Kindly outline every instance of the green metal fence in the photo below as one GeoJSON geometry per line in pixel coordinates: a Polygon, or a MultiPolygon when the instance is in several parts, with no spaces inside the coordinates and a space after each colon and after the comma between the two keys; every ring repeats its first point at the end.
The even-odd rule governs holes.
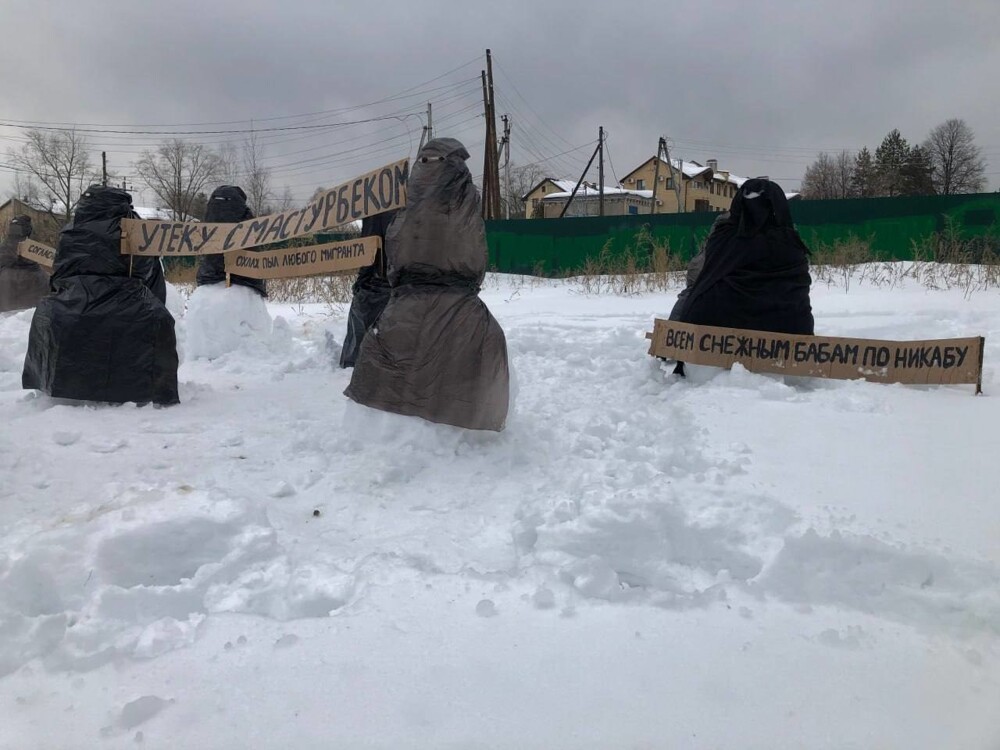
{"type": "MultiPolygon", "coordinates": [[[[949,223],[953,231],[966,238],[987,235],[1000,238],[1000,193],[966,195],[809,201],[793,200],[790,205],[799,232],[810,247],[830,245],[853,236],[867,240],[874,254],[879,258],[905,260],[913,259],[913,245],[945,230],[949,223]]],[[[645,226],[657,241],[668,240],[671,252],[686,258],[692,255],[704,239],[716,215],[712,213],[683,214],[492,221],[486,224],[490,263],[498,272],[564,274],[582,269],[588,258],[596,258],[607,245],[613,258],[634,246],[637,233],[645,226]]]]}

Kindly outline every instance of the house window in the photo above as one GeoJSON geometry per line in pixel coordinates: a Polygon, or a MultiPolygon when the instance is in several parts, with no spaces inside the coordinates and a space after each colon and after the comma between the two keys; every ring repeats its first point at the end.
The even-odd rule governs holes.
{"type": "Polygon", "coordinates": [[[638,179],[636,183],[636,189],[639,190],[644,190],[645,188],[645,181],[642,179],[638,179]]]}
{"type": "Polygon", "coordinates": [[[671,177],[666,179],[666,188],[671,190],[674,189],[674,181],[673,177],[671,177]]]}
{"type": "Polygon", "coordinates": [[[630,205],[629,207],[628,205],[628,214],[633,215],[637,215],[638,213],[638,207],[634,205],[630,205]]]}
{"type": "Polygon", "coordinates": [[[533,210],[537,209],[537,208],[539,204],[539,199],[532,199],[532,208],[533,210]]]}

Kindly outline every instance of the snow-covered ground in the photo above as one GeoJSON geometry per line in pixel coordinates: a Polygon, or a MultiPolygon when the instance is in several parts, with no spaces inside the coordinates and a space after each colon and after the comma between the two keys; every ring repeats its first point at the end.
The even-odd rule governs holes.
{"type": "Polygon", "coordinates": [[[584,296],[569,285],[493,277],[483,297],[505,328],[519,392],[505,433],[483,435],[365,410],[341,396],[350,374],[334,367],[345,315],[321,305],[269,305],[275,323],[230,335],[195,318],[225,311],[217,298],[195,306],[177,325],[188,350],[181,368],[181,405],[167,409],[69,405],[19,389],[31,312],[0,317],[0,748],[614,748],[936,748],[988,750],[1000,747],[1000,472],[1000,294],[898,289],[813,287],[819,333],[893,339],[986,335],[985,397],[973,397],[971,387],[920,388],[851,382],[800,381],[696,367],[681,383],[646,354],[645,331],[672,307],[673,295],[584,296]]]}

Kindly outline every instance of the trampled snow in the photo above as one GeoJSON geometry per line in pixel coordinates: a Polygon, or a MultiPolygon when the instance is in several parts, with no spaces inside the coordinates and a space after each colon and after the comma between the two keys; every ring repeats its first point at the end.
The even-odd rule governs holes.
{"type": "Polygon", "coordinates": [[[472,432],[364,409],[342,397],[351,373],[334,368],[346,312],[323,305],[266,304],[239,287],[195,292],[177,328],[187,350],[180,372],[182,404],[172,408],[72,405],[19,389],[31,311],[0,316],[0,748],[328,748],[332,747],[689,748],[994,748],[1000,746],[1000,473],[996,359],[1000,352],[1000,295],[921,288],[813,287],[818,332],[896,339],[986,335],[985,397],[966,386],[934,388],[791,379],[694,367],[684,382],[647,354],[644,332],[671,308],[675,295],[587,296],[571,284],[492,276],[482,296],[505,328],[519,395],[503,434],[472,432]]]}

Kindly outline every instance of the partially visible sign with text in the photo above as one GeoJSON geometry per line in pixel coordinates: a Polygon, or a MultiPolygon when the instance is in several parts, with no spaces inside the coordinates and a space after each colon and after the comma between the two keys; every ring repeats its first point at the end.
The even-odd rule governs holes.
{"type": "Polygon", "coordinates": [[[31,260],[47,269],[51,270],[53,266],[56,250],[48,246],[30,239],[24,239],[18,245],[18,254],[22,257],[31,260]]]}

